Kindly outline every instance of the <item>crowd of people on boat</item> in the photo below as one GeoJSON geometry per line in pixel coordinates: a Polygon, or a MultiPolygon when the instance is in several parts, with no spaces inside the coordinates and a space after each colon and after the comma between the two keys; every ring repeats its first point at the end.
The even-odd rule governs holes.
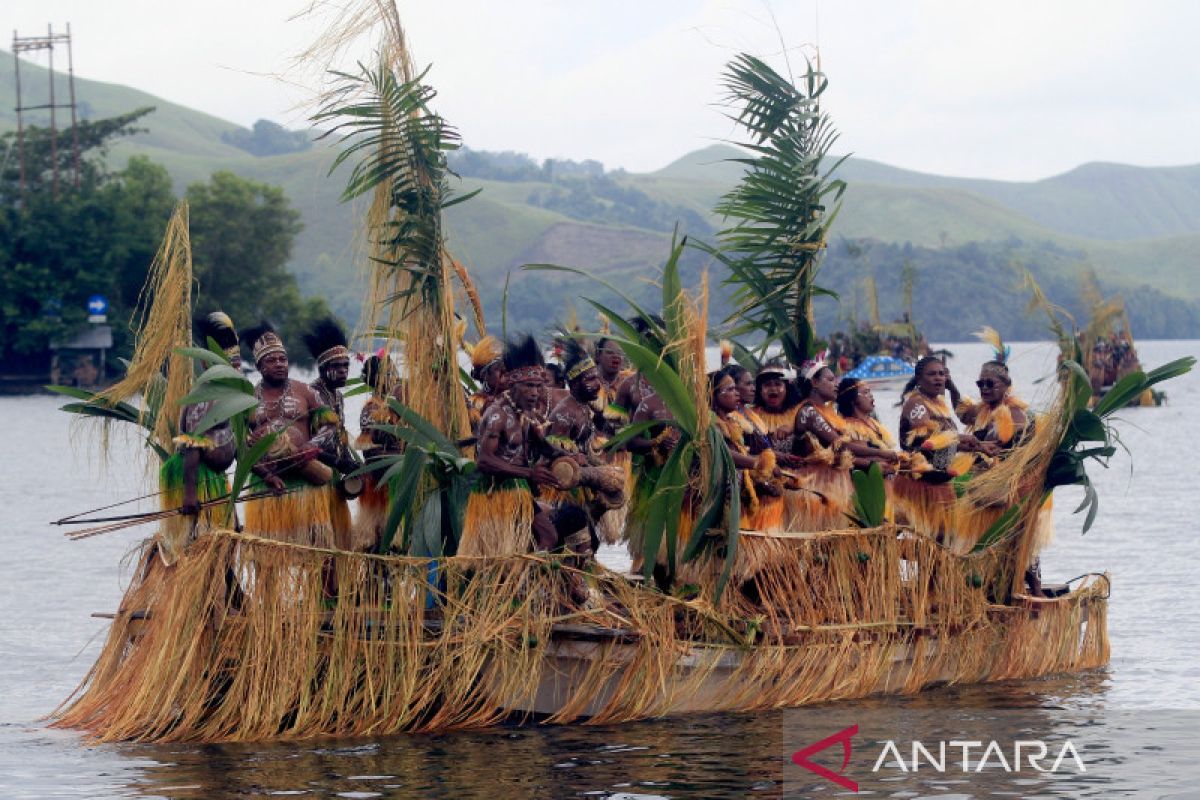
{"type": "MultiPolygon", "coordinates": [[[[741,481],[741,528],[766,532],[846,529],[853,502],[851,471],[878,465],[886,479],[889,517],[961,554],[969,551],[989,520],[968,520],[954,484],[992,466],[1023,440],[1033,426],[1025,404],[1015,396],[1003,349],[979,371],[977,401],[962,394],[940,357],[922,357],[903,393],[899,430],[893,434],[878,418],[870,384],[837,374],[836,366],[820,358],[795,366],[773,359],[753,371],[730,360],[708,375],[712,418],[728,446],[741,481]]],[[[647,377],[629,368],[619,342],[607,337],[557,339],[550,360],[532,335],[503,342],[489,336],[468,347],[471,383],[463,393],[474,436],[458,444],[474,458],[476,478],[468,498],[457,555],[478,558],[510,556],[533,551],[561,552],[574,563],[587,564],[601,543],[627,543],[635,570],[640,568],[656,482],[679,439],[669,409],[647,377]],[[648,422],[614,447],[608,445],[626,426],[648,422]]],[[[317,377],[308,383],[295,379],[283,340],[268,324],[244,331],[240,337],[261,377],[249,421],[249,445],[274,437],[257,464],[240,525],[249,534],[338,550],[377,551],[390,514],[393,492],[380,471],[361,468],[404,452],[407,440],[398,434],[407,383],[390,356],[381,352],[364,360],[361,379],[371,390],[353,432],[342,395],[354,356],[338,323],[325,319],[303,337],[317,366],[317,377]]],[[[229,421],[198,436],[191,435],[211,404],[201,403],[184,408],[178,439],[185,511],[197,516],[204,500],[221,492],[235,452],[229,421]]],[[[242,354],[232,321],[219,311],[198,321],[199,342],[217,342],[240,369],[242,354]]],[[[630,323],[644,333],[654,321],[635,317],[630,323]]],[[[692,525],[682,520],[678,536],[686,538],[692,525]]]]}
{"type": "Polygon", "coordinates": [[[1104,390],[1113,385],[1124,376],[1140,369],[1140,363],[1133,342],[1123,330],[1096,337],[1091,344],[1090,352],[1086,354],[1086,363],[1094,394],[1099,394],[1104,390]]]}

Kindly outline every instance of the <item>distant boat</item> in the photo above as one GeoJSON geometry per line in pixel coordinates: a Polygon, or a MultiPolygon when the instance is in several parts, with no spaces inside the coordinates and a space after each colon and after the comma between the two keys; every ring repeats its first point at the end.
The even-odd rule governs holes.
{"type": "Polygon", "coordinates": [[[862,380],[873,386],[889,385],[906,381],[914,375],[914,368],[912,364],[900,359],[884,355],[873,355],[865,358],[853,369],[847,372],[846,376],[862,380]]]}

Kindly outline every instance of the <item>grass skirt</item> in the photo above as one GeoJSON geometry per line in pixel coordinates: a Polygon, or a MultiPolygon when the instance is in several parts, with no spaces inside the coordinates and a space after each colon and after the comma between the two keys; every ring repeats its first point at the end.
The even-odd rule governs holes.
{"type": "Polygon", "coordinates": [[[803,532],[844,529],[848,522],[846,514],[850,510],[853,496],[853,484],[848,470],[821,465],[805,466],[799,472],[801,484],[805,489],[787,490],[784,495],[784,526],[786,530],[803,532]]]}
{"type": "Polygon", "coordinates": [[[786,514],[785,502],[783,497],[759,495],[758,509],[752,514],[742,513],[741,525],[743,529],[772,533],[778,532],[784,529],[786,514]]]}
{"type": "Polygon", "coordinates": [[[531,550],[533,539],[532,529],[535,505],[528,482],[522,479],[498,480],[490,476],[481,476],[471,492],[467,503],[462,537],[458,550],[459,556],[484,556],[493,557],[523,554],[531,550]]]}
{"type": "MultiPolygon", "coordinates": [[[[948,533],[954,529],[956,524],[956,496],[951,483],[934,484],[900,474],[893,479],[893,498],[897,521],[912,528],[918,533],[938,541],[943,541],[948,533]]],[[[987,524],[980,531],[986,530],[987,524]]]]}
{"type": "Polygon", "coordinates": [[[643,562],[645,529],[655,486],[661,474],[661,466],[648,461],[642,456],[633,456],[631,463],[631,478],[627,495],[628,499],[625,526],[625,536],[628,551],[632,560],[633,571],[639,571],[643,562]]]}
{"type": "MultiPolygon", "coordinates": [[[[311,546],[339,548],[345,542],[339,542],[339,523],[334,516],[336,489],[333,484],[315,486],[300,478],[287,478],[285,484],[287,489],[296,491],[277,497],[271,496],[248,501],[244,505],[245,520],[244,529],[248,533],[280,541],[311,546]]],[[[270,491],[257,475],[250,481],[250,492],[255,493],[270,491]]]]}
{"type": "MultiPolygon", "coordinates": [[[[197,533],[210,529],[226,527],[225,518],[227,509],[223,504],[202,510],[197,518],[181,515],[170,517],[162,522],[156,538],[159,552],[166,563],[173,564],[197,533]]],[[[160,470],[160,486],[163,490],[161,507],[165,510],[181,507],[184,497],[183,452],[177,452],[164,462],[160,470]]],[[[229,485],[225,474],[214,471],[201,460],[197,465],[197,500],[202,503],[224,496],[229,492],[229,485]]]]}
{"type": "Polygon", "coordinates": [[[54,726],[85,729],[94,741],[212,742],[392,734],[494,726],[546,684],[562,692],[549,724],[583,720],[599,726],[693,710],[756,712],[881,693],[911,693],[925,686],[1025,678],[1099,666],[1109,660],[1105,618],[1108,581],[1100,578],[1065,598],[1040,604],[1036,612],[1016,606],[998,610],[974,575],[988,576],[1001,567],[999,553],[961,559],[925,539],[900,538],[890,528],[771,538],[747,534],[738,553],[750,556],[759,543],[771,545],[769,564],[759,557],[753,598],[731,586],[718,601],[707,589],[702,602],[686,602],[597,569],[590,577],[610,602],[602,609],[581,609],[567,620],[633,634],[619,643],[602,643],[568,675],[547,652],[563,616],[562,560],[529,555],[504,559],[438,559],[436,581],[430,582],[430,559],[331,553],[224,531],[208,532],[186,551],[146,616],[117,615],[97,662],[74,697],[55,712],[54,726]],[[238,560],[255,564],[255,578],[232,610],[225,575],[238,560]],[[323,593],[329,559],[335,559],[340,603],[328,610],[323,593]],[[430,598],[446,631],[430,631],[430,598]],[[903,561],[913,575],[906,580],[898,566],[903,561]]]}

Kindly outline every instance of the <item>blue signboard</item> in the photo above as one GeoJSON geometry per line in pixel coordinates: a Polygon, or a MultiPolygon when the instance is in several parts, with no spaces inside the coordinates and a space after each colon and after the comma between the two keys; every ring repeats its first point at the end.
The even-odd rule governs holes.
{"type": "Polygon", "coordinates": [[[108,307],[108,303],[105,297],[101,295],[92,295],[87,302],[87,309],[90,315],[104,315],[108,307]]]}

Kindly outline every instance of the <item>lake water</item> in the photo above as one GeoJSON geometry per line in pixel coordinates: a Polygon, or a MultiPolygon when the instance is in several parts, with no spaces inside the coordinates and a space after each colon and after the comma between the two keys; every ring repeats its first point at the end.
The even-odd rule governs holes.
{"type": "MultiPolygon", "coordinates": [[[[40,719],[72,691],[97,654],[107,622],[89,614],[115,611],[128,570],[120,564],[139,539],[139,528],[70,543],[48,520],[143,493],[137,472],[137,442],[117,440],[107,473],[99,470],[93,440],[56,409],[62,402],[54,397],[0,398],[6,458],[0,468],[4,576],[0,591],[0,798],[162,797],[166,798],[323,797],[597,797],[622,798],[825,796],[849,793],[831,783],[800,787],[784,781],[790,754],[834,730],[804,727],[820,713],[801,711],[687,717],[604,727],[528,727],[443,735],[251,745],[87,745],[77,733],[47,729],[40,719]]],[[[1084,674],[928,692],[913,698],[889,698],[837,704],[831,710],[858,720],[908,721],[934,716],[942,733],[985,723],[1010,731],[1012,708],[1032,716],[1016,727],[1075,738],[1088,774],[1033,776],[1026,772],[925,776],[896,773],[861,788],[877,797],[1200,797],[1200,620],[1200,599],[1193,449],[1200,440],[1200,375],[1194,373],[1167,385],[1167,406],[1125,411],[1122,438],[1134,456],[1119,454],[1108,469],[1090,468],[1101,497],[1100,517],[1086,537],[1071,512],[1082,493],[1059,489],[1055,504],[1057,539],[1043,557],[1043,574],[1050,583],[1094,571],[1111,571],[1114,585],[1109,620],[1113,659],[1109,668],[1084,674]]],[[[1054,353],[1050,345],[1016,344],[1011,364],[1020,395],[1037,405],[1049,389],[1033,382],[1052,369],[1054,353]]],[[[966,390],[989,351],[981,344],[952,345],[951,371],[966,390]]],[[[1148,367],[1200,351],[1198,342],[1143,342],[1138,347],[1148,367]]],[[[895,431],[895,392],[878,392],[882,418],[895,431]]],[[[851,770],[871,770],[859,742],[851,770]]],[[[622,564],[616,550],[601,554],[610,566],[622,564]]]]}

